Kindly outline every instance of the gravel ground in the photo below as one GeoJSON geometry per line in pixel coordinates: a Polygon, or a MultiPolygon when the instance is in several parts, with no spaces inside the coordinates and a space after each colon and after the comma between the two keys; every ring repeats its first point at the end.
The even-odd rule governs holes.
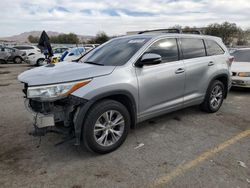
{"type": "Polygon", "coordinates": [[[72,141],[56,147],[53,145],[61,141],[61,136],[52,133],[42,138],[39,145],[39,139],[28,135],[32,128],[32,121],[29,117],[23,103],[22,85],[16,79],[18,74],[30,68],[26,65],[12,65],[0,65],[0,183],[0,187],[66,187],[70,188],[97,187],[154,187],[156,181],[162,178],[170,178],[167,183],[158,184],[159,187],[201,187],[250,188],[250,135],[241,138],[234,143],[230,143],[222,150],[200,161],[198,157],[202,154],[241,133],[250,129],[250,90],[232,90],[219,112],[212,114],[203,113],[196,107],[189,108],[165,115],[140,124],[135,130],[131,130],[127,140],[119,149],[112,153],[104,155],[99,155],[88,152],[82,148],[73,146],[72,141]],[[186,169],[181,168],[190,161],[194,161],[193,165],[186,169]],[[135,150],[140,143],[145,145],[135,150]],[[170,176],[173,172],[177,172],[174,176],[170,176]]]}

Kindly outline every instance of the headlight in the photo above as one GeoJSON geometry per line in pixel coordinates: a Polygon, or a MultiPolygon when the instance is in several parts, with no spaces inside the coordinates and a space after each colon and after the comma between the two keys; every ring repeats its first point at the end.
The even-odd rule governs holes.
{"type": "Polygon", "coordinates": [[[68,95],[81,87],[85,86],[87,84],[92,80],[90,79],[88,80],[81,81],[66,83],[58,84],[42,86],[32,87],[28,87],[27,94],[27,98],[39,98],[44,100],[45,99],[50,99],[48,100],[62,98],[68,96],[68,95]]]}
{"type": "Polygon", "coordinates": [[[250,77],[250,72],[239,72],[238,75],[240,77],[250,77]]]}

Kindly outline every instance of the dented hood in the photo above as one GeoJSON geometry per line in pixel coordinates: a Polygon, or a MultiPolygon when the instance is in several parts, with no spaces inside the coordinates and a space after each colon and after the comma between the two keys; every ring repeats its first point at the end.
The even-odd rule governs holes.
{"type": "Polygon", "coordinates": [[[22,82],[26,83],[30,86],[44,85],[51,84],[67,82],[81,80],[94,77],[107,75],[111,73],[114,70],[115,66],[102,66],[89,64],[85,63],[67,62],[63,62],[55,64],[51,64],[40,67],[25,71],[18,76],[18,80],[22,82]]]}

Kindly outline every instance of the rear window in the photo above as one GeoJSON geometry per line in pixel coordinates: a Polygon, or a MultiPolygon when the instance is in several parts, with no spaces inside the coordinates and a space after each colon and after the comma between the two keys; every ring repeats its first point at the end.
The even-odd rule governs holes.
{"type": "Polygon", "coordinates": [[[181,43],[181,45],[183,56],[184,59],[188,59],[202,57],[206,56],[206,53],[203,40],[202,39],[198,39],[186,38],[188,39],[183,38],[185,39],[180,39],[181,43]]]}
{"type": "Polygon", "coordinates": [[[217,55],[223,54],[225,53],[223,49],[214,41],[210,40],[205,40],[206,45],[207,53],[208,56],[217,55]]]}
{"type": "Polygon", "coordinates": [[[233,56],[234,56],[235,63],[236,62],[249,62],[250,64],[250,49],[248,50],[237,50],[230,54],[233,56]]]}

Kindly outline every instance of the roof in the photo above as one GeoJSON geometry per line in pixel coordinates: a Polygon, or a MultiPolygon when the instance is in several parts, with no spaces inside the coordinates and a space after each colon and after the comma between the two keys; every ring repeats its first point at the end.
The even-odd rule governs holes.
{"type": "Polygon", "coordinates": [[[123,37],[126,38],[150,38],[154,39],[166,37],[174,37],[178,38],[182,37],[187,38],[194,38],[211,39],[219,41],[221,41],[221,38],[213,36],[208,35],[192,34],[173,33],[144,33],[146,34],[142,34],[128,35],[123,37]]]}

